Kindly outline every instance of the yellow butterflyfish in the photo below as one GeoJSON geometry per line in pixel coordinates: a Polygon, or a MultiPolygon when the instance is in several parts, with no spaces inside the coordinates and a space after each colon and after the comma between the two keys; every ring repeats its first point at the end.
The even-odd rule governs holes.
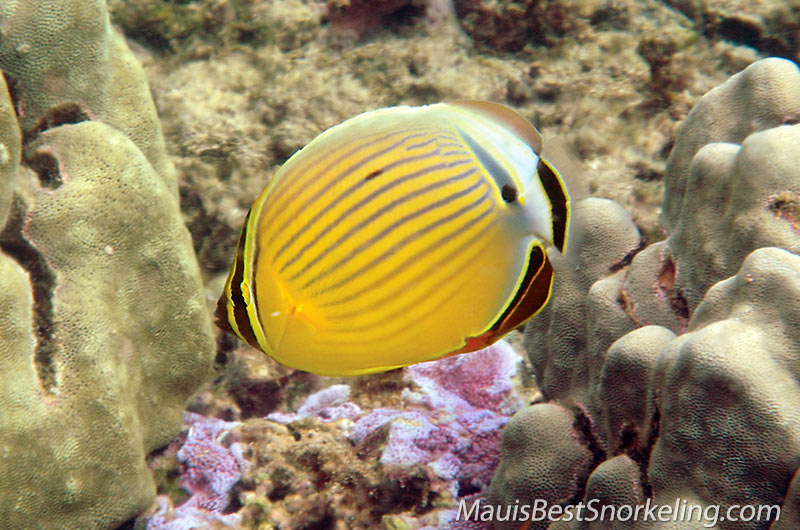
{"type": "Polygon", "coordinates": [[[542,155],[542,136],[529,122],[504,105],[479,101],[457,101],[418,107],[396,107],[366,112],[324,132],[291,157],[276,173],[253,204],[241,232],[237,253],[217,310],[217,324],[287,366],[323,375],[354,375],[378,372],[486,347],[536,314],[549,299],[553,273],[545,245],[564,251],[570,220],[570,197],[561,175],[542,155]]]}

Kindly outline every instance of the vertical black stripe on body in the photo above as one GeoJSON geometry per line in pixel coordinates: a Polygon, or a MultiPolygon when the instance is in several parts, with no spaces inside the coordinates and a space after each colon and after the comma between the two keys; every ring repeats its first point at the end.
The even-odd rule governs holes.
{"type": "Polygon", "coordinates": [[[224,331],[234,334],[236,334],[229,322],[228,308],[230,301],[230,294],[228,284],[226,284],[223,292],[217,302],[217,305],[214,313],[215,323],[218,327],[224,331]]]}
{"type": "MultiPolygon", "coordinates": [[[[306,263],[305,267],[290,277],[288,281],[293,281],[299,278],[325,257],[352,237],[352,236],[401,205],[426,194],[434,190],[467,178],[475,173],[477,169],[473,168],[464,172],[413,191],[392,201],[352,227],[329,246],[321,251],[313,258],[306,263]]],[[[437,170],[455,167],[462,164],[461,163],[439,164],[425,168],[389,183],[383,187],[384,191],[420,176],[423,176],[437,170]]],[[[369,203],[378,195],[381,190],[377,192],[359,202],[320,232],[321,236],[326,234],[346,217],[369,203]]],[[[319,239],[315,238],[312,243],[316,243],[319,239]]],[[[310,248],[311,244],[305,245],[310,248]]]]}
{"type": "Polygon", "coordinates": [[[261,348],[254,334],[241,288],[244,277],[244,249],[249,218],[251,212],[247,213],[240,236],[232,273],[226,286],[226,290],[219,299],[216,314],[218,324],[221,328],[235,333],[246,342],[255,348],[261,348]],[[229,305],[232,310],[234,322],[234,327],[229,321],[230,315],[228,309],[229,305]]]}
{"type": "Polygon", "coordinates": [[[551,165],[540,158],[537,169],[540,180],[550,202],[552,223],[553,243],[558,250],[563,253],[566,241],[567,230],[569,219],[569,198],[561,177],[551,165]]]}
{"type": "Polygon", "coordinates": [[[505,334],[518,326],[540,310],[546,303],[549,297],[553,273],[553,269],[545,252],[541,246],[536,243],[530,251],[525,275],[513,299],[507,308],[489,329],[489,331],[495,331],[499,334],[505,334]]]}
{"type": "MultiPolygon", "coordinates": [[[[489,199],[489,191],[485,189],[483,194],[472,202],[451,213],[432,222],[410,234],[386,251],[345,278],[328,287],[314,293],[314,295],[319,295],[332,290],[338,289],[352,280],[390,257],[409,244],[435,229],[448,223],[474,210],[489,199]]],[[[423,214],[441,207],[485,185],[481,180],[474,185],[444,199],[434,202],[419,210],[400,219],[369,240],[365,242],[347,256],[335,264],[332,268],[325,271],[322,276],[326,275],[350,260],[398,227],[423,214]]],[[[318,278],[313,278],[302,287],[307,289],[316,282],[318,278]]],[[[450,231],[456,231],[462,227],[458,227],[450,231]]]]}

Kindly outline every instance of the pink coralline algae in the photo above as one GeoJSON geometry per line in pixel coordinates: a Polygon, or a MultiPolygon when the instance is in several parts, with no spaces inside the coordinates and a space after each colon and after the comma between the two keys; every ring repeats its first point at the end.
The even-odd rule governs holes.
{"type": "Polygon", "coordinates": [[[405,397],[411,401],[432,408],[445,408],[458,412],[467,412],[477,410],[489,410],[508,417],[519,407],[518,399],[511,384],[511,377],[516,373],[519,357],[504,340],[480,351],[451,357],[435,361],[413,365],[408,368],[409,378],[422,389],[420,393],[405,392],[405,397]]]}
{"type": "MultiPolygon", "coordinates": [[[[501,432],[510,416],[523,405],[510,380],[516,373],[521,358],[506,342],[501,341],[483,350],[411,366],[405,369],[405,378],[410,386],[402,392],[403,406],[395,408],[384,407],[365,411],[351,401],[350,385],[336,384],[310,395],[296,413],[273,413],[266,418],[283,424],[313,417],[324,422],[342,421],[341,425],[360,456],[367,459],[377,458],[388,476],[401,482],[411,477],[427,476],[428,486],[442,501],[441,505],[468,499],[470,504],[481,498],[499,461],[501,432]]],[[[409,524],[430,524],[432,519],[437,521],[438,530],[489,530],[484,523],[472,521],[456,521],[457,509],[441,508],[427,514],[425,520],[405,521],[409,524]]]]}
{"type": "Polygon", "coordinates": [[[267,419],[285,424],[302,418],[315,417],[325,422],[334,421],[345,418],[354,419],[362,414],[362,410],[355,404],[349,401],[350,397],[350,386],[343,384],[336,384],[316,392],[308,396],[303,404],[296,413],[286,413],[276,412],[268,415],[267,419]]]}
{"type": "Polygon", "coordinates": [[[224,433],[240,424],[236,422],[227,422],[214,418],[208,418],[188,411],[184,415],[184,423],[190,426],[186,440],[177,455],[181,470],[180,485],[192,495],[186,502],[174,510],[172,514],[158,513],[150,519],[147,526],[148,530],[184,530],[205,527],[213,523],[224,526],[236,527],[239,523],[239,517],[235,514],[223,514],[230,501],[231,489],[239,481],[248,464],[242,455],[240,444],[234,443],[227,447],[219,442],[224,433]]]}
{"type": "Polygon", "coordinates": [[[440,479],[451,482],[451,493],[454,497],[482,490],[488,483],[499,459],[500,432],[508,419],[520,406],[519,399],[512,387],[510,379],[516,372],[519,357],[507,343],[501,341],[481,351],[408,367],[407,377],[420,388],[417,392],[405,390],[403,396],[410,406],[403,410],[383,408],[376,409],[359,419],[352,428],[350,438],[360,450],[367,451],[379,446],[380,462],[389,468],[399,469],[424,464],[440,479]]]}

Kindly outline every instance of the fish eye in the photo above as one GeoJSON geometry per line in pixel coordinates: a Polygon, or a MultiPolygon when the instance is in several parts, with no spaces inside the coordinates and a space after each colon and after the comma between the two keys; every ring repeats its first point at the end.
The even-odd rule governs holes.
{"type": "Polygon", "coordinates": [[[514,202],[518,198],[518,193],[517,189],[513,186],[505,183],[501,191],[501,195],[504,201],[508,203],[514,202]]]}

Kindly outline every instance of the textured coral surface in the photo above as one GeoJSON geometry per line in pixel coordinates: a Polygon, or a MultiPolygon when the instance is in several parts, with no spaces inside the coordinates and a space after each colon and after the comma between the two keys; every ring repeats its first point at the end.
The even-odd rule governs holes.
{"type": "MultiPolygon", "coordinates": [[[[557,263],[567,270],[555,284],[552,303],[526,326],[526,348],[546,403],[536,404],[513,417],[504,433],[503,458],[491,486],[489,500],[499,505],[520,498],[529,503],[539,498],[562,505],[594,501],[606,506],[685,503],[722,517],[701,522],[725,529],[767,528],[778,519],[776,511],[756,511],[784,504],[789,517],[794,517],[792,480],[800,466],[800,350],[798,328],[800,289],[799,235],[794,205],[800,179],[800,125],[796,125],[800,100],[800,71],[795,64],[781,59],[766,59],[755,63],[705,95],[681,126],[667,168],[664,210],[668,239],[631,254],[630,248],[638,235],[626,213],[611,202],[582,201],[606,212],[604,217],[595,212],[589,222],[576,263],[557,263]],[[546,427],[522,419],[557,406],[564,416],[558,438],[548,440],[567,456],[560,464],[528,447],[538,447],[546,427]],[[725,519],[728,508],[754,504],[756,517],[725,519]],[[532,461],[525,467],[515,466],[525,454],[532,461]]],[[[663,528],[697,528],[698,517],[674,521],[663,528]]],[[[660,523],[639,519],[619,528],[661,528],[660,523]]],[[[584,528],[575,520],[556,523],[551,528],[584,528]]],[[[518,522],[496,522],[495,529],[517,528],[518,522]]],[[[547,520],[532,523],[530,528],[548,528],[547,520]]],[[[539,422],[554,425],[554,419],[539,422]]]]}
{"type": "Polygon", "coordinates": [[[211,329],[190,237],[180,215],[174,170],[164,150],[160,127],[140,68],[117,32],[110,26],[103,2],[0,2],[0,65],[12,90],[0,89],[0,171],[0,220],[7,221],[0,237],[0,312],[0,528],[113,528],[134,517],[151,503],[157,489],[145,460],[148,453],[166,444],[177,433],[186,399],[208,375],[213,353],[211,329]]]}

